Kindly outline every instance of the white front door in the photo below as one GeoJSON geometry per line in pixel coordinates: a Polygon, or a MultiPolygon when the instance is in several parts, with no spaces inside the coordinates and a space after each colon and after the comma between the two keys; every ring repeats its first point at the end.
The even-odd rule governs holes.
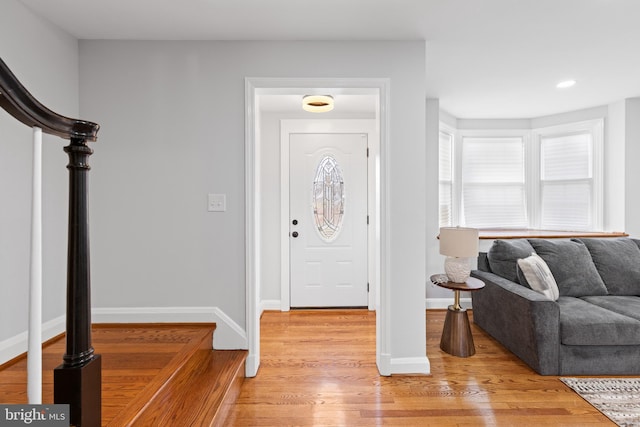
{"type": "Polygon", "coordinates": [[[289,222],[290,244],[290,307],[364,307],[368,306],[367,260],[367,134],[290,134],[290,215],[289,222]]]}

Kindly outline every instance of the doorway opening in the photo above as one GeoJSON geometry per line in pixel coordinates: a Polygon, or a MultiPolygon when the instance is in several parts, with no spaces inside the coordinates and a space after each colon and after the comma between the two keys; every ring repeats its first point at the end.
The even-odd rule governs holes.
{"type": "Polygon", "coordinates": [[[386,217],[384,213],[386,191],[385,154],[388,126],[388,79],[267,79],[247,78],[245,82],[246,105],[245,130],[246,227],[246,326],[249,354],[246,365],[246,376],[256,376],[260,361],[260,315],[264,309],[278,309],[285,311],[290,309],[289,291],[290,257],[288,153],[281,145],[287,145],[292,134],[317,133],[332,134],[358,133],[367,135],[369,149],[367,183],[369,225],[367,229],[367,277],[369,285],[368,308],[376,311],[376,355],[379,371],[385,376],[385,367],[381,365],[381,356],[388,347],[388,320],[385,295],[387,281],[384,276],[386,260],[384,246],[386,217]],[[353,104],[355,109],[345,113],[332,112],[331,116],[323,114],[321,118],[301,111],[302,95],[330,92],[336,99],[336,106],[341,98],[355,100],[374,100],[370,112],[364,111],[362,105],[353,104]],[[279,117],[265,99],[281,106],[292,101],[299,110],[279,117]],[[263,179],[265,175],[272,174],[275,163],[277,181],[263,179]],[[274,260],[278,261],[280,271],[272,271],[274,260]],[[279,158],[274,161],[264,159],[273,155],[274,150],[279,158]],[[277,147],[269,134],[277,136],[277,147]],[[272,296],[279,291],[278,299],[272,296]]]}

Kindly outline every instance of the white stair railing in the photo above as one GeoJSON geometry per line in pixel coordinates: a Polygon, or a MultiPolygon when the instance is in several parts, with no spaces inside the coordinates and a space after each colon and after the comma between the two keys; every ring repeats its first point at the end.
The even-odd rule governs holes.
{"type": "Polygon", "coordinates": [[[29,295],[29,316],[28,339],[27,368],[27,385],[28,403],[33,404],[42,404],[42,398],[42,128],[33,126],[33,154],[31,224],[30,280],[29,295]]]}

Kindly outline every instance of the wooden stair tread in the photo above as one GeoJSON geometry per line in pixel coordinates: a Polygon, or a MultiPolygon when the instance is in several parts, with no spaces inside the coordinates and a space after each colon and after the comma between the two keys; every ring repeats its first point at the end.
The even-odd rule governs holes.
{"type": "Polygon", "coordinates": [[[156,395],[135,420],[134,425],[196,425],[200,426],[211,425],[222,425],[229,405],[235,401],[244,377],[244,363],[247,352],[243,350],[199,350],[170,381],[156,395]]]}
{"type": "Polygon", "coordinates": [[[198,350],[205,349],[212,349],[213,333],[215,329],[215,323],[208,328],[204,328],[191,338],[161,371],[151,379],[144,389],[133,398],[131,402],[106,425],[110,426],[119,427],[129,425],[134,421],[139,414],[154,398],[157,393],[170,381],[192,357],[198,350]]]}
{"type": "Polygon", "coordinates": [[[230,406],[236,399],[244,377],[244,362],[248,353],[244,350],[212,350],[214,325],[193,337],[124,409],[108,422],[108,426],[118,427],[125,426],[188,425],[222,425],[230,406]]]}
{"type": "MultiPolygon", "coordinates": [[[[154,324],[93,324],[92,329],[96,353],[102,355],[103,362],[102,381],[102,427],[141,426],[224,425],[228,412],[232,410],[244,378],[244,363],[247,351],[212,350],[214,323],[154,324]],[[179,420],[153,422],[157,420],[179,420]]],[[[27,358],[24,354],[0,366],[0,401],[7,404],[27,404],[27,358]]],[[[64,334],[43,344],[43,403],[53,402],[53,369],[58,366],[65,347],[64,334]]]]}

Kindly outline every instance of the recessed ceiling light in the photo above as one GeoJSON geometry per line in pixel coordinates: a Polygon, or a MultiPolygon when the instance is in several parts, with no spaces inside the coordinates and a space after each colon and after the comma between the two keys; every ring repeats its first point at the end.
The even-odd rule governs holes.
{"type": "Polygon", "coordinates": [[[557,84],[556,87],[560,89],[567,88],[574,86],[576,83],[576,81],[574,80],[566,80],[557,84]]]}
{"type": "Polygon", "coordinates": [[[334,107],[334,100],[332,96],[328,95],[307,95],[303,97],[303,110],[311,112],[326,112],[331,111],[334,107]]]}

